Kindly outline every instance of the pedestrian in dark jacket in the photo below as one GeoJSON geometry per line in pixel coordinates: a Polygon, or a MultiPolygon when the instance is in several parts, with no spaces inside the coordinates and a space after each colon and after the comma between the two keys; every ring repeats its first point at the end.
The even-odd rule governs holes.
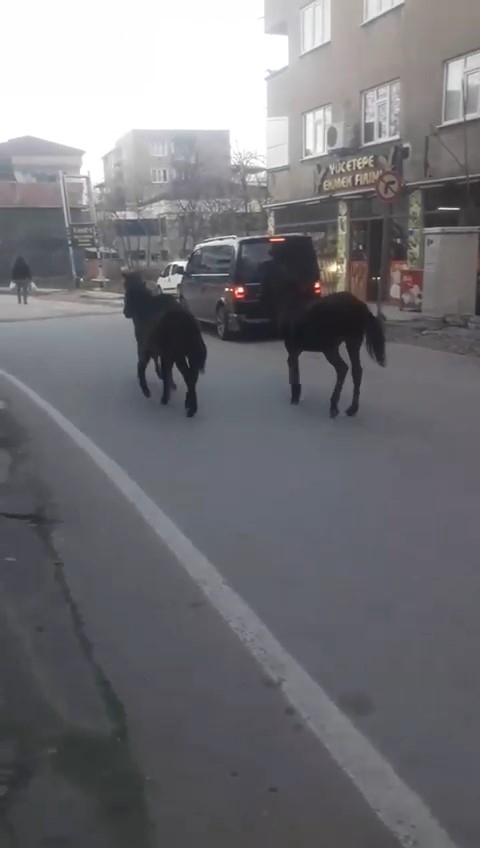
{"type": "Polygon", "coordinates": [[[24,258],[20,256],[16,258],[11,273],[11,279],[16,284],[18,303],[21,304],[23,299],[23,303],[26,305],[28,301],[28,293],[32,278],[29,266],[24,258]]]}

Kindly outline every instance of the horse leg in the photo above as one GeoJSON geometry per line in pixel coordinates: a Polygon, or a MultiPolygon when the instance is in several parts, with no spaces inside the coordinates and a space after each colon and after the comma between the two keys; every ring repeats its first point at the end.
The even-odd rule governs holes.
{"type": "Polygon", "coordinates": [[[187,387],[187,391],[185,401],[185,406],[187,417],[192,418],[198,410],[198,403],[196,391],[196,387],[199,376],[199,369],[188,365],[186,359],[181,359],[176,362],[177,367],[182,375],[187,387]]]}
{"type": "Polygon", "coordinates": [[[150,355],[147,353],[142,353],[138,360],[137,369],[137,374],[140,386],[143,393],[146,398],[150,398],[151,394],[146,381],[146,369],[150,360],[150,355]]]}
{"type": "MultiPolygon", "coordinates": [[[[161,367],[157,356],[155,359],[155,369],[157,376],[159,380],[163,380],[162,368],[161,367]]],[[[177,385],[173,377],[173,369],[170,375],[170,387],[173,392],[177,392],[177,385]]]]}
{"type": "Polygon", "coordinates": [[[347,365],[340,355],[338,347],[323,352],[327,360],[335,369],[337,378],[333,393],[330,402],[330,418],[336,418],[339,413],[338,405],[341,393],[349,367],[347,365]]]}
{"type": "Polygon", "coordinates": [[[301,388],[299,366],[299,352],[289,352],[288,360],[289,378],[291,389],[291,405],[298,405],[301,397],[301,388]]]}
{"type": "MultiPolygon", "coordinates": [[[[155,370],[159,380],[163,381],[162,367],[160,365],[158,357],[155,357],[155,370]]],[[[173,378],[173,371],[170,377],[170,389],[174,391],[178,388],[173,378]]]]}
{"type": "Polygon", "coordinates": [[[362,338],[349,340],[346,344],[352,368],[352,376],[354,389],[353,394],[353,398],[351,406],[346,410],[346,414],[350,417],[354,417],[358,413],[359,407],[360,392],[363,372],[360,359],[360,351],[362,343],[362,338]]]}
{"type": "Polygon", "coordinates": [[[161,405],[167,405],[170,399],[170,395],[173,381],[172,378],[173,362],[165,357],[162,357],[161,362],[161,369],[163,384],[163,392],[161,400],[161,405]]]}
{"type": "Polygon", "coordinates": [[[194,417],[198,410],[198,402],[196,388],[199,377],[199,369],[191,366],[190,369],[190,383],[185,402],[186,413],[188,418],[194,417]]]}

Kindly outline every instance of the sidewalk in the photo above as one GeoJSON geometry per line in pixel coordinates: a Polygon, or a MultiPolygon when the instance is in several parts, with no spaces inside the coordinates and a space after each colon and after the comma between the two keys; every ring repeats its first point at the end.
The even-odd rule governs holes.
{"type": "Polygon", "coordinates": [[[0,847],[32,848],[45,845],[75,848],[152,848],[144,782],[137,770],[130,751],[126,722],[122,708],[97,663],[69,589],[55,546],[54,528],[58,521],[46,497],[44,484],[35,477],[23,432],[0,402],[0,636],[2,647],[0,658],[0,847]]]}
{"type": "Polygon", "coordinates": [[[69,317],[101,315],[111,314],[121,312],[122,304],[118,296],[111,297],[101,301],[95,296],[95,303],[88,297],[88,293],[77,292],[73,293],[56,293],[49,296],[30,296],[27,306],[18,304],[16,295],[5,294],[0,297],[0,322],[10,322],[40,320],[62,317],[69,317]]]}

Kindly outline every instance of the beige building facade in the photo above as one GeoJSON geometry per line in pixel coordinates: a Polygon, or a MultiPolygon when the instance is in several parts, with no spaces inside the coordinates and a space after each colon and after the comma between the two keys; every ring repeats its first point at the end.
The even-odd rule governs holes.
{"type": "MultiPolygon", "coordinates": [[[[276,231],[301,230],[313,233],[324,281],[332,288],[350,288],[369,301],[375,298],[379,283],[384,206],[374,191],[380,173],[393,167],[403,183],[403,191],[392,207],[394,223],[391,249],[392,279],[398,281],[400,268],[422,269],[424,227],[480,225],[480,4],[474,0],[428,0],[265,0],[265,31],[288,38],[289,65],[268,77],[267,161],[272,202],[270,221],[276,231]]],[[[384,298],[398,299],[398,284],[383,292],[384,298]]]]}

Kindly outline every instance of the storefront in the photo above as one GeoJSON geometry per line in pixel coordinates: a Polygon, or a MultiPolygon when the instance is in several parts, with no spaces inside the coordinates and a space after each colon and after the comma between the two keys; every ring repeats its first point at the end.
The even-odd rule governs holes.
{"type": "MultiPolygon", "coordinates": [[[[273,204],[271,208],[275,232],[299,231],[311,234],[317,251],[320,274],[326,291],[350,290],[363,300],[373,301],[377,300],[380,275],[385,206],[376,196],[375,185],[386,164],[385,158],[359,155],[338,160],[318,169],[317,192],[316,197],[301,201],[273,204]]],[[[419,272],[423,267],[423,230],[428,227],[480,225],[480,176],[476,174],[469,179],[426,180],[416,184],[407,184],[401,196],[392,206],[392,235],[390,247],[390,278],[382,297],[383,302],[400,305],[400,284],[403,271],[419,272]]]]}
{"type": "MultiPolygon", "coordinates": [[[[375,156],[361,155],[338,160],[319,170],[317,197],[311,200],[287,203],[273,206],[275,232],[299,231],[310,233],[314,241],[319,263],[320,276],[327,291],[348,289],[364,300],[376,300],[380,276],[384,206],[375,193],[375,184],[385,165],[380,165],[375,156]]],[[[409,220],[409,199],[405,194],[395,205],[393,212],[393,231],[391,249],[392,272],[394,276],[400,266],[407,267],[409,220]]],[[[382,296],[385,301],[392,298],[391,286],[382,296]]]]}
{"type": "Polygon", "coordinates": [[[319,266],[319,273],[326,291],[333,291],[337,290],[338,264],[338,201],[323,201],[315,200],[307,203],[291,204],[275,209],[275,232],[282,233],[294,231],[309,233],[312,237],[317,255],[319,266]]]}

